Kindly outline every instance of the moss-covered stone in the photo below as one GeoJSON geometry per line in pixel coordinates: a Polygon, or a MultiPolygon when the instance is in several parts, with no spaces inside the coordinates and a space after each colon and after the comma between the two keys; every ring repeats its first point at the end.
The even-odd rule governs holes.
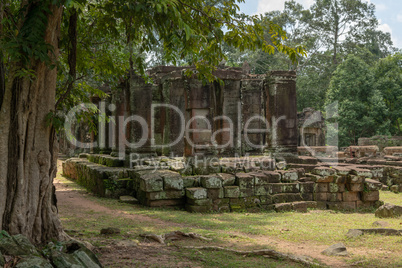
{"type": "Polygon", "coordinates": [[[224,189],[224,194],[226,198],[239,198],[240,194],[240,191],[239,186],[225,186],[224,189]]]}
{"type": "Polygon", "coordinates": [[[183,190],[184,186],[184,184],[183,179],[181,175],[175,172],[169,171],[168,170],[160,172],[160,176],[163,178],[164,182],[164,190],[183,190]]]}
{"type": "Polygon", "coordinates": [[[235,183],[235,176],[231,174],[221,173],[217,174],[217,176],[219,176],[222,181],[222,186],[233,186],[235,183]]]}
{"type": "Polygon", "coordinates": [[[150,200],[161,200],[178,199],[183,198],[185,194],[184,190],[166,190],[168,191],[154,192],[149,192],[146,194],[146,198],[150,200]]]}
{"type": "Polygon", "coordinates": [[[185,205],[186,211],[194,213],[207,213],[212,211],[212,210],[211,206],[195,206],[187,204],[185,205]]]}
{"type": "Polygon", "coordinates": [[[200,187],[195,187],[191,188],[187,188],[186,191],[186,197],[188,197],[190,199],[206,199],[207,197],[207,189],[200,187]]]}
{"type": "Polygon", "coordinates": [[[252,175],[245,173],[237,173],[236,176],[236,185],[239,186],[240,189],[252,189],[254,186],[254,178],[252,175]]]}
{"type": "Polygon", "coordinates": [[[156,192],[163,191],[163,178],[156,174],[151,173],[151,172],[140,177],[140,189],[145,192],[156,192]]]}
{"type": "Polygon", "coordinates": [[[214,189],[221,188],[222,186],[222,181],[220,177],[216,175],[208,175],[206,176],[201,176],[200,178],[201,186],[208,189],[214,189]]]}
{"type": "Polygon", "coordinates": [[[188,204],[195,206],[210,206],[208,207],[212,206],[212,200],[210,199],[192,199],[188,198],[187,201],[188,204]]]}

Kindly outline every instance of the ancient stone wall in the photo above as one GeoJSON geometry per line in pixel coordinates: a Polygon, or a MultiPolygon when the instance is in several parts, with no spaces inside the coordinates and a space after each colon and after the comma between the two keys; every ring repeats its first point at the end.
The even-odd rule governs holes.
{"type": "Polygon", "coordinates": [[[374,145],[379,147],[379,151],[382,152],[385,147],[391,147],[402,146],[402,137],[400,136],[389,137],[387,136],[373,136],[375,137],[367,138],[359,138],[358,141],[358,145],[361,146],[365,146],[374,145]]]}
{"type": "Polygon", "coordinates": [[[190,67],[182,67],[160,66],[149,71],[153,83],[147,83],[140,77],[131,75],[129,93],[117,99],[128,98],[130,100],[117,103],[116,115],[124,115],[126,119],[133,114],[144,119],[148,127],[145,135],[138,121],[129,124],[128,130],[117,129],[120,148],[124,145],[123,138],[131,142],[138,143],[142,138],[146,140],[140,148],[127,148],[134,152],[181,156],[212,155],[261,154],[268,150],[274,153],[291,153],[296,154],[297,150],[296,102],[295,73],[286,71],[276,72],[260,76],[250,75],[237,68],[218,69],[213,74],[220,80],[210,83],[199,80],[196,74],[189,77],[183,73],[190,67]]]}
{"type": "Polygon", "coordinates": [[[89,155],[83,154],[81,158],[73,158],[66,161],[63,165],[63,173],[79,182],[100,196],[118,197],[122,195],[130,195],[136,197],[142,205],[154,207],[183,207],[192,212],[227,211],[253,211],[270,210],[283,211],[292,210],[305,211],[309,208],[354,209],[361,207],[371,207],[380,205],[379,200],[379,191],[383,186],[381,182],[389,183],[396,178],[402,178],[402,167],[388,166],[372,166],[343,164],[336,167],[314,163],[306,159],[300,158],[301,164],[288,165],[288,169],[280,170],[275,169],[275,161],[264,156],[245,158],[223,158],[213,164],[209,163],[206,167],[186,166],[183,158],[160,157],[142,161],[132,168],[121,167],[122,163],[119,159],[106,155],[89,155]]]}

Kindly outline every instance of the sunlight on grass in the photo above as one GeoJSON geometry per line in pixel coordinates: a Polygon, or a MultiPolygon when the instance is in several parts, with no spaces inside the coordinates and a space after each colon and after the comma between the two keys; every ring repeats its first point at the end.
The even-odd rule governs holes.
{"type": "MultiPolygon", "coordinates": [[[[92,239],[99,235],[99,229],[112,226],[120,228],[123,232],[116,238],[120,237],[140,239],[139,234],[144,233],[150,233],[161,234],[178,230],[186,232],[195,232],[212,239],[215,244],[226,245],[230,243],[235,247],[242,247],[243,242],[256,248],[262,247],[257,241],[260,236],[265,236],[297,243],[313,243],[323,245],[331,245],[342,241],[349,248],[357,248],[363,252],[367,251],[381,249],[381,251],[375,255],[354,256],[352,259],[359,263],[367,264],[379,257],[386,259],[389,267],[393,267],[402,262],[401,256],[402,238],[395,236],[367,235],[351,239],[345,236],[349,229],[366,228],[373,228],[373,222],[380,220],[374,216],[374,212],[347,212],[324,210],[312,210],[307,213],[288,212],[284,213],[267,212],[261,213],[225,213],[195,214],[180,210],[147,208],[139,205],[123,204],[114,199],[100,198],[88,194],[87,198],[108,208],[118,210],[128,215],[141,215],[164,221],[165,225],[151,221],[144,223],[121,217],[89,211],[85,220],[74,218],[74,215],[63,215],[62,222],[66,229],[72,229],[81,232],[83,236],[92,239]]],[[[402,194],[396,194],[389,192],[381,192],[381,198],[384,202],[402,205],[402,194]]],[[[380,219],[387,222],[390,228],[401,229],[401,219],[395,218],[391,219],[380,219]]],[[[83,190],[79,186],[65,178],[59,177],[60,181],[68,185],[70,189],[83,190]]],[[[211,265],[218,265],[218,263],[211,263],[211,265]]]]}

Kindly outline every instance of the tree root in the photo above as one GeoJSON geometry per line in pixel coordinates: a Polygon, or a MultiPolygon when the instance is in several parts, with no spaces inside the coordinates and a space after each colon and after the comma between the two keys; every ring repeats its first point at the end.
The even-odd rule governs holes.
{"type": "Polygon", "coordinates": [[[182,240],[186,238],[198,239],[206,241],[211,241],[212,239],[207,238],[195,233],[186,233],[179,231],[175,231],[173,232],[161,235],[151,234],[140,234],[140,237],[142,237],[153,240],[159,243],[164,244],[165,244],[165,241],[173,241],[182,240]]]}
{"type": "Polygon", "coordinates": [[[265,249],[250,251],[245,251],[229,249],[221,247],[215,246],[203,246],[197,247],[189,246],[177,247],[184,249],[205,250],[211,250],[224,251],[233,253],[245,256],[263,256],[269,258],[277,259],[282,260],[287,260],[303,264],[309,266],[319,266],[320,264],[316,262],[310,257],[306,256],[289,254],[281,253],[271,249],[265,249]]]}

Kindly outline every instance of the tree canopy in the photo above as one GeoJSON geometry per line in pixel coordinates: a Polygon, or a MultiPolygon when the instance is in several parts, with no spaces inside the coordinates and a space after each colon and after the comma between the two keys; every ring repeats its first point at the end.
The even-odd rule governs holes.
{"type": "Polygon", "coordinates": [[[57,214],[57,203],[54,193],[53,180],[56,171],[57,149],[55,130],[59,124],[54,115],[56,109],[64,110],[76,103],[84,101],[94,94],[102,94],[98,89],[102,82],[114,87],[128,74],[144,74],[148,55],[155,47],[159,48],[162,59],[174,64],[194,64],[200,77],[210,81],[214,79],[211,71],[225,57],[223,43],[241,50],[260,49],[266,53],[282,52],[294,63],[303,53],[302,48],[289,46],[283,43],[286,33],[277,25],[268,20],[238,13],[239,9],[235,0],[154,0],[127,1],[117,0],[1,0],[0,73],[0,151],[0,228],[12,234],[22,233],[35,243],[42,243],[55,239],[62,239],[64,235],[57,214]]]}

